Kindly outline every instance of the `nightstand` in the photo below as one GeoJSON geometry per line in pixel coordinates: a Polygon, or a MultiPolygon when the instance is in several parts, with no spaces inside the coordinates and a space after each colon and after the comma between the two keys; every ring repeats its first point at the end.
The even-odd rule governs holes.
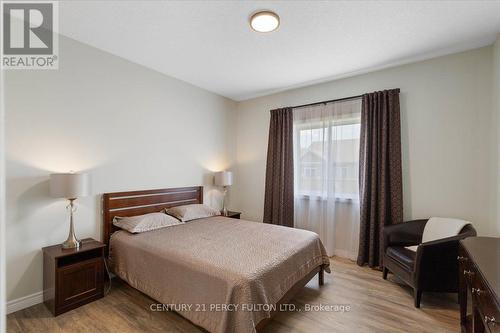
{"type": "Polygon", "coordinates": [[[227,215],[225,217],[233,218],[238,219],[240,219],[241,212],[229,211],[227,211],[227,215]]]}
{"type": "Polygon", "coordinates": [[[82,239],[82,244],[79,249],[62,249],[60,244],[43,248],[43,296],[45,304],[55,317],[56,316],[85,304],[89,303],[104,296],[104,249],[106,245],[91,238],[82,239]]]}

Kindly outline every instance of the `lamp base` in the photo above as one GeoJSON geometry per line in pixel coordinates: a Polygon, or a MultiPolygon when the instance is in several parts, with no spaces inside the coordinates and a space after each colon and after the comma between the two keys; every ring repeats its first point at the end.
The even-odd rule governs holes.
{"type": "Polygon", "coordinates": [[[81,241],[75,238],[76,239],[69,239],[62,243],[61,246],[64,249],[78,249],[81,245],[81,241]]]}
{"type": "Polygon", "coordinates": [[[77,249],[81,246],[81,241],[77,238],[74,232],[73,217],[73,213],[75,209],[74,206],[74,198],[70,199],[69,198],[70,204],[67,206],[70,210],[70,225],[68,237],[66,241],[61,244],[62,248],[65,249],[77,249]]]}
{"type": "Polygon", "coordinates": [[[226,216],[228,215],[228,211],[226,205],[226,204],[227,186],[222,187],[224,188],[222,200],[222,208],[221,212],[222,216],[226,216]]]}

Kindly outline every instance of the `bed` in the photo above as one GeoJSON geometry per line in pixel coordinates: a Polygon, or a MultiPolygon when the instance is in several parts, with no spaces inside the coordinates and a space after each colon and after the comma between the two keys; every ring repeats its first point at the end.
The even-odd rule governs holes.
{"type": "Polygon", "coordinates": [[[317,274],[322,286],[324,270],[329,272],[329,260],[321,242],[316,234],[308,231],[218,216],[195,220],[179,225],[138,234],[132,234],[116,228],[112,223],[114,216],[132,216],[161,211],[165,208],[203,202],[203,187],[180,188],[112,193],[103,194],[104,241],[108,245],[110,266],[115,274],[133,287],[174,310],[195,324],[211,332],[232,332],[237,333],[258,331],[310,280],[317,274]]]}

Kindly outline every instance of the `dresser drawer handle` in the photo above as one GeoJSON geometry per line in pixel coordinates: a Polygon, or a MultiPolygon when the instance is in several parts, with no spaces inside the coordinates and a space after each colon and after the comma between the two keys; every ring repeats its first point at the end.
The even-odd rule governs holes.
{"type": "Polygon", "coordinates": [[[464,270],[464,275],[473,276],[474,274],[475,273],[469,270],[464,270]]]}
{"type": "Polygon", "coordinates": [[[496,319],[494,317],[484,316],[484,320],[487,324],[491,324],[495,325],[496,323],[496,319]]]}
{"type": "Polygon", "coordinates": [[[461,262],[467,261],[468,259],[467,257],[461,256],[457,256],[457,260],[461,262]]]}

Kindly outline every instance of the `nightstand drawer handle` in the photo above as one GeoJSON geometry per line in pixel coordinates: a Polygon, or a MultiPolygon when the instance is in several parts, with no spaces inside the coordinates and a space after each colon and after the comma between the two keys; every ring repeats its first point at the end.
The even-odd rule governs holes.
{"type": "Polygon", "coordinates": [[[471,291],[472,294],[475,294],[479,296],[480,295],[483,293],[484,293],[484,291],[478,288],[472,288],[471,291]]]}
{"type": "Polygon", "coordinates": [[[461,256],[457,256],[457,260],[461,262],[467,261],[468,259],[467,257],[461,256]]]}
{"type": "Polygon", "coordinates": [[[474,274],[475,273],[469,270],[464,270],[464,275],[473,276],[474,274]]]}
{"type": "Polygon", "coordinates": [[[486,316],[485,315],[484,320],[487,324],[491,324],[495,325],[496,323],[496,319],[493,317],[486,316]]]}

